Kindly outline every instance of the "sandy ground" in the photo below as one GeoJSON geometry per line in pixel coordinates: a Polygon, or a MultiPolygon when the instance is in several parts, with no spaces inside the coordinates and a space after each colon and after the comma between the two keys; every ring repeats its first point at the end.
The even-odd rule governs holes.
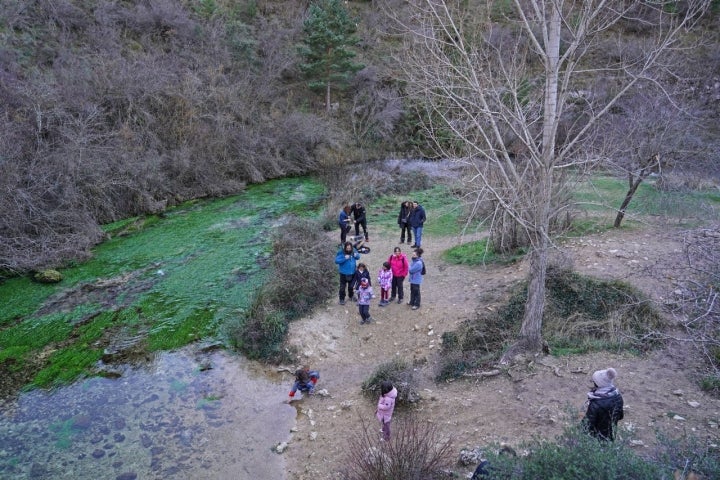
{"type": "MultiPolygon", "coordinates": [[[[339,305],[335,297],[309,317],[292,323],[290,337],[303,356],[297,361],[322,371],[320,387],[331,393],[328,397],[312,396],[293,403],[299,414],[285,455],[288,479],[337,479],[347,457],[348,440],[360,427],[360,418],[374,423],[375,401],[362,397],[360,386],[378,366],[396,356],[418,365],[416,375],[422,396],[415,412],[436,424],[443,435],[452,438],[455,451],[501,442],[515,445],[534,436],[553,438],[568,423],[579,419],[568,415],[568,407],[582,413],[592,371],[612,366],[620,373],[616,383],[624,395],[626,410],[621,426],[631,431],[638,450],[651,448],[658,428],[676,435],[690,434],[719,443],[720,400],[701,392],[696,381],[703,367],[687,342],[670,342],[666,348],[642,357],[606,353],[567,357],[544,356],[501,375],[484,379],[470,378],[440,384],[433,382],[442,332],[454,330],[460,322],[471,317],[477,309],[491,308],[501,300],[512,282],[525,276],[527,264],[471,268],[446,264],[439,258],[442,251],[458,242],[458,238],[425,238],[423,244],[429,271],[422,285],[422,308],[414,312],[406,305],[370,306],[375,323],[360,326],[356,304],[339,305]]],[[[671,280],[655,268],[681,253],[681,231],[647,228],[642,230],[609,232],[566,242],[560,247],[570,255],[578,272],[605,278],[624,279],[645,291],[660,303],[672,288],[671,280]]],[[[395,231],[372,237],[372,252],[363,258],[374,275],[398,243],[395,231]]],[[[470,473],[468,467],[456,466],[458,473],[470,473]]],[[[409,256],[408,244],[402,249],[409,256]]]]}

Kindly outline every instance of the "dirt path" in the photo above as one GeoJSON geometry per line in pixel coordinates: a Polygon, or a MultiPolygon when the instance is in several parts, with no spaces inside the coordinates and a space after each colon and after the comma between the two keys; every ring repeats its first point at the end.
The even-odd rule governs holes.
{"type": "MultiPolygon", "coordinates": [[[[530,366],[515,370],[512,376],[504,375],[481,380],[471,379],[438,384],[433,381],[442,332],[456,329],[457,324],[473,316],[476,309],[491,308],[501,302],[511,283],[525,275],[525,263],[503,267],[467,267],[447,265],[439,258],[442,251],[458,242],[456,238],[423,238],[428,271],[422,286],[422,308],[413,312],[407,305],[370,306],[375,323],[360,326],[356,304],[338,305],[334,298],[308,318],[292,323],[289,338],[302,354],[301,362],[322,370],[321,388],[327,389],[331,397],[310,397],[294,403],[298,411],[297,424],[285,454],[288,478],[314,480],[339,478],[349,437],[358,430],[361,417],[374,423],[375,402],[361,396],[360,386],[378,366],[396,356],[416,365],[422,399],[418,407],[420,415],[436,423],[444,435],[452,436],[455,451],[501,441],[512,445],[536,435],[552,439],[565,424],[579,420],[567,417],[567,406],[581,412],[592,371],[612,366],[619,371],[618,385],[625,397],[626,413],[621,426],[634,431],[638,450],[651,446],[658,428],[680,435],[685,433],[719,441],[720,401],[702,393],[697,386],[696,375],[702,367],[688,346],[678,342],[642,358],[628,355],[598,354],[557,358],[549,356],[539,358],[530,366]]],[[[679,255],[682,245],[679,231],[649,230],[645,231],[618,231],[569,241],[563,246],[570,254],[578,271],[604,278],[625,279],[660,301],[671,288],[670,280],[659,273],[656,267],[679,255]]],[[[372,253],[363,257],[374,276],[397,243],[395,231],[372,238],[372,253]]],[[[410,254],[407,244],[402,251],[410,254]]]]}

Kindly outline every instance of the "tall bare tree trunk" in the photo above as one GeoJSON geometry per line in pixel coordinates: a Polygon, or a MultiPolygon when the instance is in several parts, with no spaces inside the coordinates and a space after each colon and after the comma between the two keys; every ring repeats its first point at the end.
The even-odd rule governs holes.
{"type": "Polygon", "coordinates": [[[330,83],[328,80],[326,88],[326,112],[330,114],[331,108],[331,102],[330,104],[331,97],[330,95],[331,91],[330,87],[330,83]]]}
{"type": "Polygon", "coordinates": [[[535,230],[530,235],[533,248],[530,258],[530,268],[528,282],[528,295],[519,338],[503,357],[504,362],[511,361],[513,356],[525,352],[540,352],[542,348],[542,320],[545,303],[545,284],[547,268],[553,179],[553,166],[555,162],[555,142],[558,120],[559,63],[561,14],[556,4],[552,3],[552,12],[543,33],[545,46],[545,81],[542,150],[540,160],[535,166],[538,172],[535,196],[537,206],[533,223],[535,230]]]}

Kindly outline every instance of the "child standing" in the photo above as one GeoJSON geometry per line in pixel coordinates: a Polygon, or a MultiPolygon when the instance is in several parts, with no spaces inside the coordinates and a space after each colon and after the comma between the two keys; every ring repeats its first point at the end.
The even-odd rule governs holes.
{"type": "Polygon", "coordinates": [[[369,279],[363,277],[360,281],[360,287],[357,291],[359,312],[361,317],[361,324],[368,323],[372,321],[369,310],[371,298],[372,298],[372,288],[369,283],[369,279]]]}
{"type": "Polygon", "coordinates": [[[380,286],[381,290],[381,299],[379,305],[381,308],[389,304],[389,294],[392,286],[393,274],[390,264],[387,260],[383,265],[378,274],[378,282],[380,286]]]}
{"type": "Polygon", "coordinates": [[[353,279],[352,288],[357,291],[360,287],[361,280],[364,278],[368,280],[368,284],[371,286],[370,272],[369,271],[364,263],[361,262],[357,264],[357,268],[354,274],[353,279]]]}
{"type": "Polygon", "coordinates": [[[381,384],[381,395],[378,402],[376,412],[376,418],[380,421],[382,429],[383,440],[388,441],[390,438],[390,424],[394,410],[395,402],[398,392],[391,382],[387,381],[383,381],[381,384]]]}
{"type": "Polygon", "coordinates": [[[318,371],[310,370],[307,368],[303,367],[295,371],[295,381],[291,390],[288,395],[292,399],[298,389],[303,393],[314,394],[314,388],[320,376],[318,371]]]}

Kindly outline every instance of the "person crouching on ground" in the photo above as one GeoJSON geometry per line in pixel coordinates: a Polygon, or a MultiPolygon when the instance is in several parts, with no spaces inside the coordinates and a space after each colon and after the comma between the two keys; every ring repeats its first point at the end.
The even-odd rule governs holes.
{"type": "Polygon", "coordinates": [[[388,381],[383,381],[381,384],[381,395],[378,402],[376,412],[376,418],[381,422],[381,429],[383,441],[389,441],[391,432],[390,425],[395,405],[396,398],[398,394],[397,389],[388,381]]]}
{"type": "Polygon", "coordinates": [[[295,396],[296,391],[299,390],[303,393],[314,394],[315,385],[320,377],[319,371],[311,370],[304,367],[295,371],[295,381],[289,395],[291,399],[295,396]]]}
{"type": "Polygon", "coordinates": [[[339,305],[345,305],[346,289],[349,299],[353,299],[353,282],[356,269],[356,262],[360,259],[360,255],[354,248],[351,242],[346,241],[336,255],[335,262],[338,266],[339,276],[339,305]]]}
{"type": "Polygon", "coordinates": [[[582,422],[583,428],[591,435],[605,441],[613,441],[618,421],[624,417],[623,406],[624,408],[623,396],[613,383],[618,374],[614,368],[594,372],[592,376],[594,386],[587,396],[587,410],[582,422]]]}
{"type": "Polygon", "coordinates": [[[372,288],[367,278],[362,278],[360,282],[360,287],[357,291],[358,307],[361,318],[360,324],[369,323],[372,321],[369,310],[372,297],[372,288]]]}

